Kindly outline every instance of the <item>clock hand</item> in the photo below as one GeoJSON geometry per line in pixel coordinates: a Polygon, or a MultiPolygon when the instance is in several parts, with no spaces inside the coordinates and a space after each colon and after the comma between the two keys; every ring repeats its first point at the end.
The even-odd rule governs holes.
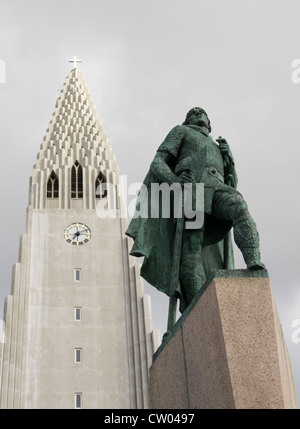
{"type": "Polygon", "coordinates": [[[86,228],[80,231],[76,231],[78,232],[75,234],[80,235],[85,235],[89,234],[89,228],[86,228]]]}
{"type": "Polygon", "coordinates": [[[78,233],[78,226],[76,226],[77,230],[77,233],[76,231],[73,237],[73,241],[75,238],[76,236],[77,238],[80,233],[78,233]]]}
{"type": "Polygon", "coordinates": [[[88,231],[88,228],[80,231],[78,231],[74,234],[74,238],[77,237],[77,238],[81,235],[85,235],[85,232],[88,231]]]}

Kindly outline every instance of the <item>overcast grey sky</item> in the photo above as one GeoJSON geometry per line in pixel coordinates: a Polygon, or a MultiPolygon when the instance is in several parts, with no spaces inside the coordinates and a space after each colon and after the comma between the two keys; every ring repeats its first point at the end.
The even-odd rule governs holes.
{"type": "MultiPolygon", "coordinates": [[[[229,143],[236,161],[240,191],[247,201],[260,232],[262,259],[268,269],[292,364],[297,392],[300,399],[300,333],[295,332],[300,323],[299,253],[300,231],[299,223],[300,85],[292,82],[292,61],[300,57],[300,0],[83,0],[0,0],[0,61],[6,65],[6,83],[0,83],[0,104],[1,166],[0,170],[2,243],[1,259],[0,310],[2,314],[4,298],[10,291],[11,266],[17,261],[19,236],[24,232],[29,180],[35,159],[52,115],[57,97],[71,66],[67,60],[75,55],[84,61],[80,66],[123,174],[128,174],[128,184],[142,181],[158,146],[172,127],[182,122],[188,109],[195,106],[202,106],[210,115],[213,137],[224,136],[229,143]]],[[[154,327],[165,332],[167,299],[146,285],[146,290],[152,297],[154,327]]],[[[236,251],[236,268],[245,268],[240,254],[236,251]]]]}

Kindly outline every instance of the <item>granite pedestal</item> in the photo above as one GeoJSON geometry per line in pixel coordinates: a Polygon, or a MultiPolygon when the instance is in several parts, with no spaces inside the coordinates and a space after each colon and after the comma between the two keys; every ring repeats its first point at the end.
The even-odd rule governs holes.
{"type": "Polygon", "coordinates": [[[252,272],[248,270],[233,270],[229,271],[216,271],[196,296],[186,311],[178,321],[169,337],[160,347],[154,355],[154,361],[150,369],[150,408],[189,409],[278,409],[297,408],[297,404],[291,368],[287,350],[275,304],[267,271],[252,272]]]}

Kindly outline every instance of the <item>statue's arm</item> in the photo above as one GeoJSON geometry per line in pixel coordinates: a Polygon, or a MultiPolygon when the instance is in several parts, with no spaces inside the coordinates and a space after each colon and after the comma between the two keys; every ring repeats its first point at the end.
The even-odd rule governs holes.
{"type": "Polygon", "coordinates": [[[174,183],[178,183],[182,184],[191,182],[193,178],[190,173],[185,171],[178,175],[175,174],[172,167],[176,162],[177,155],[184,138],[185,134],[185,127],[178,125],[171,130],[164,141],[160,146],[158,150],[150,167],[150,169],[158,179],[162,183],[168,183],[170,186],[174,183]]]}
{"type": "Polygon", "coordinates": [[[176,182],[180,182],[180,178],[171,170],[170,165],[173,160],[173,156],[169,153],[165,151],[158,151],[155,156],[150,166],[150,170],[153,172],[160,182],[165,182],[170,185],[176,182]]]}
{"type": "Polygon", "coordinates": [[[224,179],[225,183],[235,188],[237,188],[238,180],[237,173],[236,175],[235,162],[232,153],[229,146],[227,142],[224,138],[220,137],[216,140],[219,144],[219,147],[221,151],[223,157],[224,163],[224,179]]]}

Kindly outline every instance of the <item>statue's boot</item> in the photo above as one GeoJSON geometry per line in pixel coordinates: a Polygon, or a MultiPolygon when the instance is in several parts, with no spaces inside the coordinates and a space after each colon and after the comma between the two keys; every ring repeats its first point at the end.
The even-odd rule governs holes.
{"type": "Polygon", "coordinates": [[[234,223],[233,227],[234,233],[234,238],[235,242],[241,251],[246,264],[248,268],[254,270],[261,269],[265,269],[264,264],[260,261],[261,257],[259,247],[259,235],[254,220],[249,216],[242,216],[238,221],[234,223]]]}
{"type": "Polygon", "coordinates": [[[206,280],[206,275],[200,257],[189,257],[181,261],[180,270],[180,282],[184,291],[187,302],[189,304],[205,282],[206,280]]]}

